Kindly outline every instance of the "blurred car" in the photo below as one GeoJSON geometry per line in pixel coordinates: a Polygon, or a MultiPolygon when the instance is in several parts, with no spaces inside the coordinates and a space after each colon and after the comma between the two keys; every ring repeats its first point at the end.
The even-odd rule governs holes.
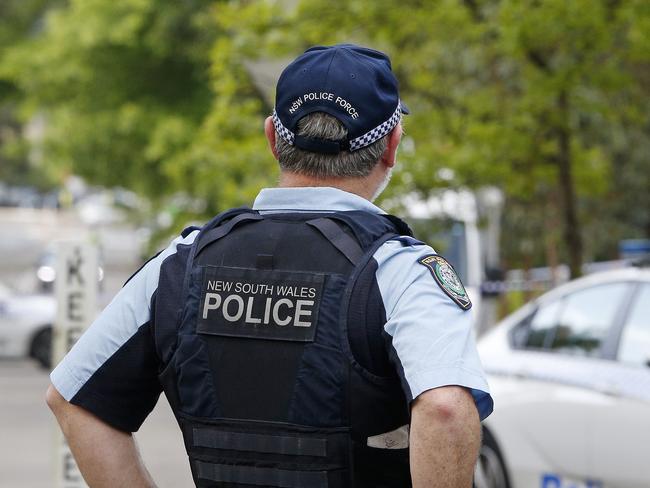
{"type": "Polygon", "coordinates": [[[650,268],[627,268],[619,270],[597,273],[565,284],[532,301],[505,319],[479,341],[479,350],[493,394],[496,410],[484,423],[484,441],[476,471],[476,488],[638,488],[650,486],[650,465],[647,446],[650,439],[650,268]]]}
{"type": "Polygon", "coordinates": [[[21,295],[15,294],[4,285],[0,283],[0,357],[7,358],[30,357],[35,359],[44,367],[49,368],[51,364],[51,351],[52,325],[55,319],[56,307],[55,299],[51,296],[45,295],[21,295]]]}

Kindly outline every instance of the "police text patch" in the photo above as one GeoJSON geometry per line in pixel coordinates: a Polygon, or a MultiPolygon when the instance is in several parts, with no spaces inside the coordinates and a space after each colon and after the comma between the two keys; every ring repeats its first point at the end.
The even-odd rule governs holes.
{"type": "Polygon", "coordinates": [[[469,310],[472,306],[470,299],[460,279],[451,264],[444,258],[438,255],[427,255],[417,261],[428,268],[434,279],[444,292],[463,310],[469,310]]]}
{"type": "Polygon", "coordinates": [[[314,341],[320,303],[323,291],[323,274],[208,266],[204,266],[201,288],[201,296],[198,313],[197,332],[205,334],[238,337],[309,342],[314,341]]]}

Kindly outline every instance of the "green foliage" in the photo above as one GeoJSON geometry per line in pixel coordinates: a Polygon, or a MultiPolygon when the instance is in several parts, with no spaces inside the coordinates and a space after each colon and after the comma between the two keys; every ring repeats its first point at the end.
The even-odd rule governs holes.
{"type": "MultiPolygon", "coordinates": [[[[630,188],[638,197],[648,193],[647,181],[633,185],[615,176],[625,158],[635,159],[626,166],[648,171],[648,161],[627,147],[624,158],[614,148],[611,133],[628,134],[633,127],[648,126],[646,93],[648,65],[648,2],[633,0],[615,2],[583,0],[426,1],[341,1],[306,0],[297,2],[231,2],[220,7],[216,14],[223,34],[213,55],[219,78],[227,75],[238,80],[235,105],[262,99],[240,68],[246,59],[290,58],[310,45],[355,42],[385,50],[391,55],[405,101],[414,109],[404,122],[407,134],[392,192],[418,191],[424,196],[444,185],[478,187],[489,183],[503,188],[508,198],[506,227],[516,238],[503,240],[511,265],[543,264],[550,246],[568,249],[581,243],[564,241],[567,227],[573,227],[573,240],[580,232],[569,213],[567,198],[578,204],[579,221],[584,222],[587,259],[616,257],[614,241],[643,229],[644,223],[603,239],[602,225],[619,219],[648,221],[648,217],[633,217],[621,206],[615,219],[608,207],[611,198],[630,188]],[[441,178],[439,168],[453,169],[454,179],[441,178]],[[569,177],[560,172],[560,161],[568,163],[569,177]],[[565,149],[561,143],[562,136],[569,142],[565,149]]],[[[225,94],[232,105],[234,83],[217,79],[217,100],[225,94]]],[[[240,144],[263,146],[259,133],[235,134],[240,144]]]]}
{"type": "MultiPolygon", "coordinates": [[[[21,97],[21,91],[15,80],[0,73],[0,181],[13,185],[31,185],[43,189],[49,188],[53,183],[51,174],[44,168],[31,164],[28,159],[29,145],[22,136],[23,128],[16,114],[17,104],[21,97]]],[[[2,65],[5,57],[12,47],[39,28],[38,19],[53,2],[45,0],[5,0],[0,3],[0,65],[2,65]]]]}
{"type": "Polygon", "coordinates": [[[9,50],[0,68],[1,75],[14,81],[25,94],[23,108],[25,119],[39,112],[47,119],[47,132],[43,144],[44,164],[58,168],[62,174],[73,170],[93,183],[128,186],[155,199],[178,190],[168,163],[187,149],[209,108],[208,54],[214,38],[211,17],[212,2],[201,0],[176,1],[130,0],[73,0],[58,8],[49,10],[43,20],[43,29],[9,50]]]}
{"type": "Polygon", "coordinates": [[[283,64],[311,45],[355,41],[390,53],[403,96],[413,113],[404,119],[405,131],[399,167],[387,196],[414,190],[424,197],[441,187],[478,187],[489,184],[500,186],[507,195],[504,248],[509,265],[543,264],[552,248],[569,249],[561,231],[570,221],[567,192],[573,191],[587,258],[614,258],[616,240],[650,233],[648,178],[638,177],[649,172],[650,4],[644,0],[402,0],[277,0],[273,1],[159,0],[74,0],[56,4],[19,43],[15,32],[32,25],[47,1],[10,2],[23,24],[0,25],[0,40],[9,39],[7,49],[0,49],[0,91],[7,86],[20,95],[23,120],[39,113],[46,117],[48,127],[42,150],[46,164],[63,173],[71,170],[97,183],[131,187],[157,200],[182,191],[205,201],[204,213],[250,202],[259,188],[275,183],[277,167],[266,146],[261,124],[272,109],[272,82],[261,81],[256,63],[283,64]],[[570,169],[568,177],[559,170],[563,164],[570,169]]]}

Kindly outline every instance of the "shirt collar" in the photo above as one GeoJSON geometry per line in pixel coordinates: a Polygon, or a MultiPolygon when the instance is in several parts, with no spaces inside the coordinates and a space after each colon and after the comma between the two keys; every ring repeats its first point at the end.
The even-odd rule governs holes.
{"type": "Polygon", "coordinates": [[[383,210],[362,197],[333,187],[299,187],[295,188],[266,188],[261,190],[254,202],[253,209],[263,211],[304,211],[350,211],[359,210],[377,214],[386,214],[383,210]]]}

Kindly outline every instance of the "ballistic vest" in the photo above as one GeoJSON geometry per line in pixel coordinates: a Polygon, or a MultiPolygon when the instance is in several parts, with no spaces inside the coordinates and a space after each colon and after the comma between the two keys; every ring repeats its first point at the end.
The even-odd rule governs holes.
{"type": "Polygon", "coordinates": [[[164,366],[159,378],[181,428],[194,480],[197,487],[371,488],[411,486],[407,449],[395,440],[409,423],[409,407],[395,363],[389,336],[384,332],[385,312],[375,277],[377,263],[371,256],[388,239],[411,234],[407,226],[395,217],[359,211],[323,213],[260,213],[247,209],[235,209],[220,215],[203,227],[184,257],[185,276],[161,276],[153,312],[155,340],[164,366]],[[165,292],[176,286],[180,292],[165,292]]]}

